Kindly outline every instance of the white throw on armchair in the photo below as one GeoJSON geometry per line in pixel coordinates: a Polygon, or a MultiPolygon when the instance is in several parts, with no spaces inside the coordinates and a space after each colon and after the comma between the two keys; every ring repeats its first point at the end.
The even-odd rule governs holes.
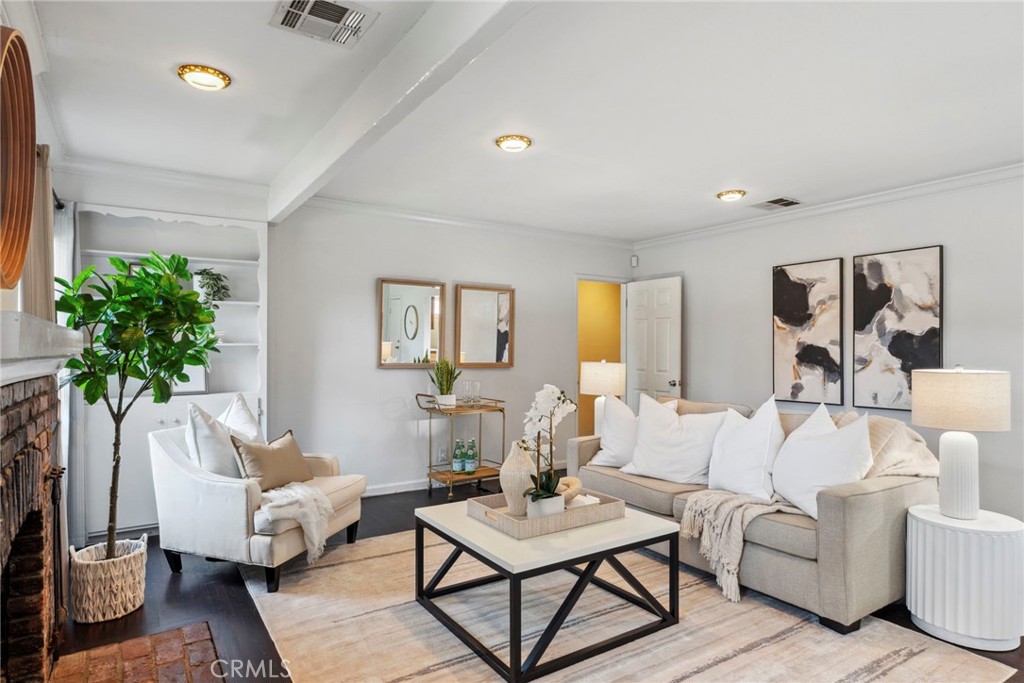
{"type": "MultiPolygon", "coordinates": [[[[270,521],[260,508],[262,495],[259,484],[254,480],[227,477],[205,471],[189,458],[185,437],[185,427],[150,432],[149,439],[159,524],[159,540],[173,573],[181,572],[181,553],[265,567],[268,592],[277,592],[281,565],[307,549],[301,527],[293,520],[270,521]]],[[[358,475],[341,475],[336,457],[322,455],[304,455],[314,478],[306,483],[320,489],[331,502],[334,512],[328,523],[328,537],[346,529],[348,543],[355,543],[361,511],[361,497],[367,487],[365,477],[358,475]]]]}

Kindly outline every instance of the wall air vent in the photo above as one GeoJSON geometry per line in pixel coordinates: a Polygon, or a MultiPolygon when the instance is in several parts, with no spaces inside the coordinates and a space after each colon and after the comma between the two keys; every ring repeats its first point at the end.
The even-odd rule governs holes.
{"type": "Polygon", "coordinates": [[[775,211],[801,205],[801,201],[788,197],[780,197],[751,205],[752,209],[753,208],[769,211],[775,211]]]}
{"type": "Polygon", "coordinates": [[[380,13],[347,1],[341,4],[325,0],[286,0],[280,3],[271,21],[271,26],[351,48],[355,46],[377,18],[380,13]]]}

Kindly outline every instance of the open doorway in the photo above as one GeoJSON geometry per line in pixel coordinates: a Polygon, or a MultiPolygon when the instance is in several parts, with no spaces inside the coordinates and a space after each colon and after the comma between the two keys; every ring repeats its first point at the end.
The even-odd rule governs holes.
{"type": "MultiPolygon", "coordinates": [[[[622,333],[623,285],[618,282],[579,279],[578,283],[577,320],[577,336],[578,350],[577,375],[578,388],[580,363],[594,361],[622,362],[623,337],[622,333]]],[[[578,403],[577,432],[581,436],[594,434],[594,396],[580,394],[578,403]]]]}

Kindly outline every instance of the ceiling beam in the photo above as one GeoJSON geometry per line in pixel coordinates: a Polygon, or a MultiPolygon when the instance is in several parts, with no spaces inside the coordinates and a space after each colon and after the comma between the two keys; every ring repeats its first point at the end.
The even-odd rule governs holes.
{"type": "Polygon", "coordinates": [[[428,9],[397,45],[366,78],[346,102],[293,160],[287,164],[271,183],[268,198],[268,219],[272,224],[280,222],[320,190],[342,169],[396,126],[531,10],[533,2],[507,2],[435,3],[428,9]]]}

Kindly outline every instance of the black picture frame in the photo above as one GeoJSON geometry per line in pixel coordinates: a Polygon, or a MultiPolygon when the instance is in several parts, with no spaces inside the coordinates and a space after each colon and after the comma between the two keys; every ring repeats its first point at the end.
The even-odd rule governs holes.
{"type": "MultiPolygon", "coordinates": [[[[840,257],[828,258],[773,266],[772,271],[772,378],[773,394],[778,401],[843,406],[845,399],[845,352],[844,259],[840,257]],[[811,289],[804,283],[794,282],[791,275],[798,275],[800,270],[814,270],[808,267],[820,265],[824,271],[834,267],[835,271],[824,273],[830,283],[834,283],[834,296],[825,291],[826,303],[834,299],[838,308],[835,318],[836,329],[826,332],[828,345],[806,344],[800,340],[801,332],[808,338],[810,330],[807,326],[828,311],[820,310],[808,298],[811,289]],[[820,393],[809,389],[795,375],[802,368],[810,374],[820,371],[822,387],[820,393]],[[781,377],[793,373],[792,381],[787,387],[780,381],[781,377]],[[827,347],[836,346],[838,360],[827,347]],[[784,347],[791,341],[791,350],[784,347]]],[[[813,277],[814,272],[807,272],[804,277],[813,277]]]]}
{"type": "Polygon", "coordinates": [[[852,403],[854,407],[903,411],[910,411],[912,394],[911,373],[914,369],[943,368],[944,304],[944,247],[940,244],[859,255],[853,257],[853,324],[852,403]],[[905,325],[920,325],[921,302],[914,306],[914,319],[894,309],[894,300],[908,298],[912,295],[896,297],[910,282],[910,276],[924,277],[935,297],[935,324],[918,334],[905,325]],[[884,269],[883,257],[905,254],[914,254],[921,258],[928,251],[934,251],[933,272],[924,272],[918,263],[910,265],[914,272],[902,273],[900,278],[886,280],[877,273],[865,274],[873,258],[884,269]],[[887,310],[893,313],[891,322],[904,325],[900,327],[883,325],[877,318],[887,310]],[[864,373],[884,371],[884,376],[893,378],[888,385],[864,373]],[[882,279],[880,286],[870,287],[871,279],[882,279]],[[885,329],[885,338],[878,337],[878,329],[885,329]],[[897,360],[900,366],[894,369],[897,360]]]}

